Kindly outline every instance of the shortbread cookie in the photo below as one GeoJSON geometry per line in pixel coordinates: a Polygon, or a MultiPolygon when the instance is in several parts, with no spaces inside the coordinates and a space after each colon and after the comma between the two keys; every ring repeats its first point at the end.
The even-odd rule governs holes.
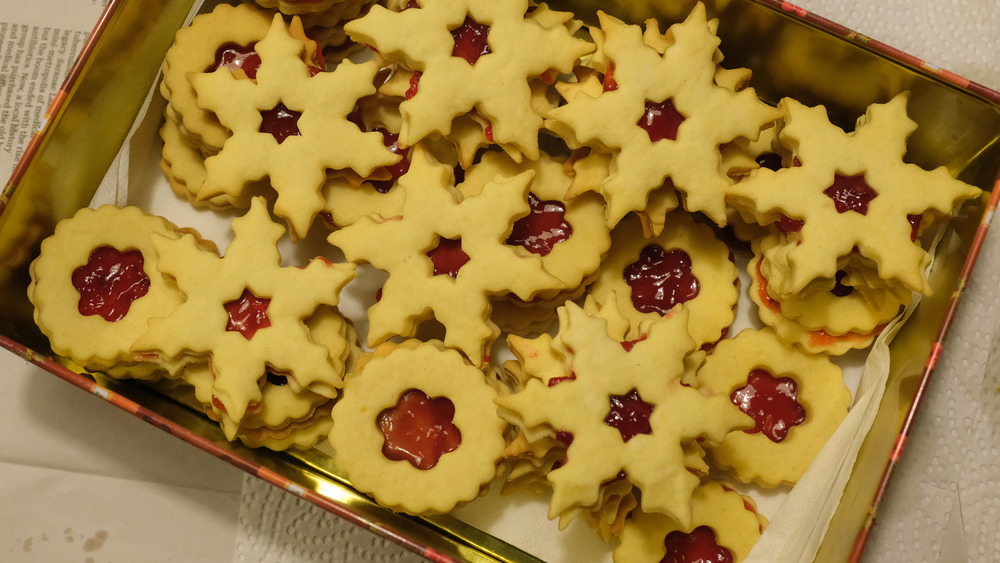
{"type": "Polygon", "coordinates": [[[750,497],[744,496],[716,481],[705,481],[692,494],[692,525],[682,526],[666,515],[636,511],[625,525],[620,544],[613,553],[613,559],[616,563],[711,561],[739,563],[745,559],[759,538],[767,524],[767,520],[757,512],[756,504],[750,497]]]}
{"type": "Polygon", "coordinates": [[[802,165],[773,170],[760,168],[746,180],[732,187],[726,201],[765,224],[777,222],[783,217],[798,222],[798,237],[786,255],[788,273],[780,287],[771,287],[772,294],[780,299],[800,293],[814,278],[834,279],[840,260],[853,252],[877,264],[878,276],[885,280],[894,280],[911,290],[927,294],[932,291],[924,273],[931,257],[911,235],[913,227],[908,216],[948,217],[959,204],[980,194],[980,190],[953,178],[944,166],[931,171],[903,161],[907,138],[917,126],[906,114],[907,94],[903,93],[884,104],[871,104],[853,132],[847,133],[829,122],[824,106],[809,107],[789,98],[779,104],[785,119],[778,138],[802,165]]]}
{"type": "Polygon", "coordinates": [[[726,224],[724,194],[732,182],[722,169],[719,146],[740,137],[755,139],[763,128],[777,117],[775,110],[758,100],[751,87],[736,92],[715,83],[717,45],[720,41],[706,19],[704,7],[698,3],[684,22],[670,27],[666,35],[657,37],[655,20],[649,22],[645,36],[640,26],[628,25],[604,13],[599,13],[598,54],[608,60],[602,93],[596,97],[584,92],[548,114],[545,126],[565,138],[571,148],[588,146],[613,155],[611,176],[600,187],[608,203],[607,220],[614,225],[630,211],[644,209],[650,191],[662,186],[667,176],[684,196],[683,202],[687,211],[702,211],[718,224],[726,224]]]}
{"type": "Polygon", "coordinates": [[[161,237],[164,247],[171,247],[181,236],[179,229],[161,217],[154,216],[134,207],[119,208],[105,204],[97,209],[85,208],[58,224],[52,236],[43,241],[39,255],[30,266],[31,280],[27,296],[34,306],[34,319],[39,328],[49,339],[53,352],[69,358],[86,369],[100,371],[114,370],[114,375],[148,378],[164,375],[163,369],[176,370],[181,364],[164,361],[159,364],[140,363],[130,347],[143,334],[150,319],[170,314],[185,298],[175,284],[158,272],[159,254],[152,240],[154,236],[161,237]]]}
{"type": "Polygon", "coordinates": [[[399,106],[404,118],[401,137],[405,145],[411,145],[431,134],[448,135],[454,118],[474,110],[490,123],[494,142],[514,145],[529,158],[537,158],[537,137],[543,118],[532,110],[530,80],[553,72],[568,73],[579,58],[593,50],[593,44],[573,37],[565,25],[557,24],[546,27],[529,16],[529,1],[490,2],[481,0],[425,0],[397,13],[376,4],[364,17],[348,23],[345,28],[353,40],[374,47],[381,57],[417,72],[413,95],[399,106]]]}
{"type": "Polygon", "coordinates": [[[230,72],[220,71],[191,75],[190,79],[200,106],[215,112],[220,122],[233,133],[218,154],[205,159],[206,179],[198,194],[200,200],[226,194],[237,197],[249,183],[267,176],[277,195],[274,213],[287,221],[292,237],[303,238],[323,204],[320,190],[326,178],[326,169],[350,169],[364,177],[377,168],[397,162],[401,158],[384,148],[381,135],[373,132],[362,132],[348,118],[358,99],[375,92],[373,80],[378,68],[375,62],[357,64],[343,60],[334,71],[312,76],[306,64],[301,61],[302,43],[290,36],[280,15],[276,15],[266,37],[255,46],[262,61],[254,81],[236,79],[230,72]]]}
{"type": "MultiPolygon", "coordinates": [[[[240,71],[242,77],[255,78],[260,59],[255,50],[256,43],[265,37],[272,22],[270,14],[249,4],[232,5],[220,4],[211,12],[195,16],[190,25],[177,31],[174,42],[167,52],[163,64],[163,78],[159,89],[168,103],[166,111],[167,118],[178,122],[181,132],[191,140],[193,146],[210,153],[218,152],[230,134],[218,121],[213,113],[197,105],[195,92],[188,81],[188,74],[224,69],[231,72],[240,71]]],[[[317,59],[316,43],[306,38],[300,24],[294,23],[293,35],[303,43],[303,60],[318,69],[324,66],[317,59]]]]}
{"type": "Polygon", "coordinates": [[[740,481],[757,483],[767,487],[796,483],[846,416],[851,402],[851,392],[844,384],[842,371],[825,356],[807,354],[780,341],[771,328],[760,330],[745,329],[734,338],[722,342],[707,358],[697,374],[698,384],[730,397],[733,407],[752,417],[755,422],[754,428],[730,433],[721,444],[707,446],[714,463],[719,467],[730,470],[740,481]]]}
{"type": "Polygon", "coordinates": [[[234,238],[223,257],[196,247],[193,237],[186,235],[173,244],[163,236],[154,237],[153,244],[160,255],[158,270],[176,281],[186,300],[165,316],[150,320],[147,331],[134,345],[133,350],[163,353],[170,357],[191,354],[209,358],[215,377],[213,388],[215,406],[235,421],[241,421],[247,409],[261,400],[259,380],[267,370],[290,375],[289,383],[295,391],[306,389],[333,398],[344,368],[332,363],[327,348],[312,341],[304,321],[322,305],[337,306],[340,291],[355,275],[354,264],[333,264],[321,258],[310,261],[305,267],[282,267],[277,245],[285,229],[271,221],[264,199],[256,197],[246,215],[233,221],[234,238]]]}
{"type": "Polygon", "coordinates": [[[495,413],[493,402],[498,393],[486,381],[483,373],[455,351],[447,349],[439,341],[423,342],[408,340],[401,344],[384,343],[362,359],[346,381],[342,397],[334,407],[330,443],[335,451],[335,464],[348,475],[355,488],[374,496],[379,503],[393,510],[416,514],[446,512],[477,497],[496,475],[496,465],[505,447],[504,433],[506,425],[495,413]]]}
{"type": "Polygon", "coordinates": [[[445,344],[463,351],[475,365],[486,363],[484,355],[500,331],[489,319],[491,296],[512,293],[525,300],[531,300],[539,290],[559,287],[559,281],[542,268],[541,257],[505,243],[515,220],[529,213],[527,195],[533,175],[531,171],[488,183],[478,196],[463,199],[454,187],[453,167],[432,161],[428,152],[419,145],[414,148],[409,172],[401,177],[395,188],[405,190],[402,214],[395,217],[368,217],[332,233],[327,240],[343,250],[349,261],[370,263],[389,274],[378,301],[368,311],[369,322],[368,345],[374,346],[394,336],[413,336],[420,323],[433,317],[445,327],[445,344]]]}
{"type": "Polygon", "coordinates": [[[660,236],[644,238],[641,222],[634,218],[626,218],[613,232],[612,248],[590,290],[596,301],[603,301],[611,291],[620,296],[616,303],[635,328],[644,319],[656,319],[668,314],[679,305],[691,311],[689,331],[699,346],[709,347],[725,335],[725,331],[732,323],[739,293],[738,272],[727,246],[716,237],[711,227],[694,221],[689,214],[677,211],[667,214],[660,236]]]}
{"type": "Polygon", "coordinates": [[[542,432],[561,433],[568,445],[566,461],[547,475],[553,489],[548,515],[553,518],[574,507],[592,507],[599,501],[601,485],[622,473],[640,490],[643,510],[667,513],[687,526],[691,522],[690,498],[700,479],[685,467],[684,445],[703,438],[707,443],[717,443],[730,431],[750,426],[750,418],[733,409],[726,396],[707,394],[681,383],[686,356],[695,350],[695,343],[687,333],[687,309],[682,309],[669,318],[645,323],[639,340],[624,342],[610,337],[606,320],[589,315],[571,301],[560,309],[559,352],[564,358],[564,376],[554,384],[532,378],[521,391],[496,399],[501,415],[527,433],[529,441],[542,432]]]}

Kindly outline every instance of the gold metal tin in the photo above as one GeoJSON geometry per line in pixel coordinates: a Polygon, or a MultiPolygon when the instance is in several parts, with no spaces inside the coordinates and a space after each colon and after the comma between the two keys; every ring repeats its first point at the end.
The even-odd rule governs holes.
{"type": "MultiPolygon", "coordinates": [[[[54,355],[32,320],[32,310],[26,296],[28,263],[37,255],[40,240],[52,232],[55,224],[88,204],[139,110],[173,36],[192,7],[194,0],[113,0],[50,112],[48,123],[31,145],[0,197],[0,342],[3,346],[208,452],[435,560],[532,561],[533,556],[451,517],[413,518],[391,513],[354,491],[322,452],[282,453],[250,449],[226,441],[219,430],[170,389],[92,375],[54,355]]],[[[926,168],[944,165],[964,181],[990,190],[1000,167],[1000,97],[998,93],[945,72],[929,69],[918,60],[778,0],[707,0],[710,15],[718,17],[726,68],[744,66],[753,70],[752,86],[771,104],[790,95],[809,105],[826,104],[832,120],[849,130],[870,103],[883,102],[905,89],[911,91],[909,114],[920,125],[909,141],[907,159],[926,168]]],[[[861,450],[843,498],[816,560],[847,561],[856,536],[866,522],[869,506],[904,418],[913,404],[918,380],[947,312],[961,272],[985,205],[968,204],[946,237],[931,279],[935,295],[924,300],[892,344],[889,383],[875,422],[861,450]]],[[[599,8],[637,24],[650,17],[658,18],[662,29],[684,17],[692,4],[690,0],[634,1],[554,0],[554,8],[570,9],[590,23],[599,8]]]]}

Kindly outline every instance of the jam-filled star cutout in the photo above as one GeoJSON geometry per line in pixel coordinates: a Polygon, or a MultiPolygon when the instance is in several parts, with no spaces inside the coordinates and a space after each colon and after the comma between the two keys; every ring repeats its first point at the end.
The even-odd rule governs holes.
{"type": "Polygon", "coordinates": [[[222,257],[198,246],[194,235],[187,234],[174,244],[162,237],[155,237],[153,242],[160,255],[159,271],[173,278],[187,299],[167,316],[151,320],[145,333],[133,346],[136,351],[161,351],[170,357],[184,353],[210,358],[215,378],[212,391],[229,419],[239,423],[249,405],[261,401],[259,375],[270,370],[294,375],[288,383],[297,390],[306,389],[333,398],[342,379],[343,365],[335,365],[327,347],[314,342],[305,321],[322,305],[337,306],[341,289],[356,275],[354,264],[334,264],[322,258],[311,260],[305,267],[283,267],[277,245],[285,230],[272,222],[263,197],[253,198],[248,214],[233,221],[234,238],[222,257]],[[257,330],[249,339],[243,332],[226,330],[232,318],[223,303],[240,302],[245,292],[268,300],[265,310],[270,327],[257,330]]]}
{"type": "Polygon", "coordinates": [[[257,297],[248,289],[244,289],[239,299],[223,304],[229,318],[226,325],[226,331],[234,331],[243,335],[247,340],[251,340],[258,330],[269,327],[270,321],[267,311],[270,299],[257,297]]]}
{"type": "Polygon", "coordinates": [[[769,292],[779,300],[800,294],[813,279],[834,279],[843,259],[855,252],[874,264],[884,284],[892,284],[929,295],[931,288],[924,274],[931,257],[913,236],[913,215],[939,219],[950,215],[958,205],[981,194],[980,189],[953,178],[944,166],[929,171],[903,160],[908,139],[918,125],[907,116],[908,93],[899,94],[886,103],[872,104],[851,133],[831,123],[823,106],[808,107],[788,97],[778,104],[785,118],[777,139],[790,149],[802,165],[777,169],[761,168],[731,188],[726,201],[763,226],[786,217],[799,223],[794,237],[789,236],[781,267],[789,274],[771,284],[769,292]]]}
{"type": "Polygon", "coordinates": [[[287,221],[293,238],[302,238],[325,203],[320,191],[327,177],[327,170],[351,170],[366,177],[376,168],[396,163],[401,157],[386,149],[378,132],[362,132],[349,118],[359,98],[375,93],[373,81],[378,68],[374,61],[360,64],[344,61],[332,72],[313,74],[302,58],[303,44],[289,34],[281,15],[277,14],[265,38],[255,45],[261,61],[255,81],[237,79],[229,70],[190,75],[190,82],[196,93],[199,106],[215,112],[220,123],[232,132],[218,153],[205,160],[206,177],[197,197],[202,200],[225,194],[235,197],[243,192],[247,185],[266,176],[277,195],[273,213],[287,221]],[[267,126],[262,108],[277,112],[277,125],[267,126]]]}

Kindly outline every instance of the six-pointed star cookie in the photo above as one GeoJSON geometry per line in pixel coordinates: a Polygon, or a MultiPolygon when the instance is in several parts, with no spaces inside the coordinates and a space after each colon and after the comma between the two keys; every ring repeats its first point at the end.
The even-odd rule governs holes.
{"type": "Polygon", "coordinates": [[[414,80],[415,93],[400,105],[403,121],[401,140],[408,146],[433,133],[448,135],[454,118],[474,111],[490,122],[493,142],[514,145],[532,160],[538,156],[538,133],[543,120],[532,108],[530,80],[553,70],[562,73],[569,72],[579,58],[593,50],[593,44],[573,37],[567,27],[559,23],[546,27],[526,14],[529,10],[528,0],[485,1],[481,0],[423,0],[416,6],[396,13],[376,4],[366,16],[347,24],[345,28],[353,40],[373,46],[388,61],[397,62],[418,73],[414,80]]]}
{"type": "Polygon", "coordinates": [[[817,278],[834,279],[841,259],[855,251],[876,264],[880,279],[899,283],[911,290],[928,294],[932,291],[924,273],[931,257],[913,237],[913,226],[908,216],[947,217],[958,204],[981,194],[979,189],[953,178],[944,166],[931,171],[903,161],[907,137],[917,128],[906,112],[908,94],[904,93],[883,104],[871,104],[853,132],[847,133],[829,121],[824,106],[808,107],[788,97],[778,105],[786,117],[778,138],[790,149],[801,165],[773,171],[765,168],[731,188],[726,201],[752,215],[762,225],[781,220],[783,216],[802,223],[801,229],[788,244],[794,245],[786,254],[787,272],[782,286],[769,288],[778,298],[794,296],[817,278]]]}
{"type": "Polygon", "coordinates": [[[344,366],[334,366],[327,347],[313,342],[304,321],[322,304],[337,306],[341,289],[356,275],[354,264],[333,264],[323,259],[315,259],[303,268],[283,267],[276,244],[285,230],[271,221],[263,198],[255,198],[247,215],[233,221],[234,238],[223,257],[199,247],[194,236],[187,233],[177,242],[158,235],[153,242],[160,256],[158,270],[174,279],[187,299],[167,316],[150,320],[148,330],[133,346],[133,350],[160,352],[171,358],[185,353],[210,357],[215,380],[213,391],[219,407],[233,420],[240,421],[249,406],[261,401],[260,381],[268,370],[289,375],[289,385],[333,397],[341,379],[344,366]]]}
{"type": "Polygon", "coordinates": [[[189,80],[197,93],[199,106],[214,111],[222,124],[233,132],[220,152],[205,160],[206,178],[198,193],[200,200],[226,194],[237,197],[248,183],[267,176],[278,195],[274,205],[275,214],[287,220],[293,237],[303,237],[325,202],[320,192],[328,169],[350,169],[365,177],[378,167],[393,164],[401,158],[384,147],[381,135],[375,132],[363,132],[347,117],[361,97],[375,93],[373,80],[378,68],[375,62],[357,64],[343,60],[334,71],[312,75],[309,68],[301,59],[302,43],[290,36],[280,16],[276,15],[268,35],[255,47],[262,61],[254,81],[237,79],[228,70],[190,75],[189,80]]]}
{"type": "Polygon", "coordinates": [[[613,153],[610,175],[600,188],[608,203],[607,220],[613,226],[630,211],[644,209],[650,192],[662,186],[668,176],[677,190],[685,193],[684,204],[688,211],[701,211],[721,226],[726,223],[724,193],[732,183],[724,171],[719,146],[740,137],[756,139],[764,126],[778,117],[774,109],[760,101],[751,87],[737,92],[716,84],[716,52],[719,40],[706,20],[704,7],[699,3],[685,21],[670,27],[666,37],[672,37],[674,42],[661,51],[645,39],[639,26],[629,25],[603,13],[599,13],[603,38],[599,45],[599,54],[608,58],[613,66],[614,88],[608,87],[596,98],[583,90],[568,103],[547,113],[546,126],[565,138],[572,147],[585,145],[613,153]]]}

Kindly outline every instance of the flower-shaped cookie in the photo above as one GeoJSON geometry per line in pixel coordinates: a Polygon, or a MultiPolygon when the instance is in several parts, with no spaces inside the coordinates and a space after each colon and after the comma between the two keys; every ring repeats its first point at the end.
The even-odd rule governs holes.
{"type": "Polygon", "coordinates": [[[627,521],[619,545],[612,554],[615,563],[631,563],[651,561],[721,561],[739,563],[745,559],[767,525],[767,520],[757,512],[755,502],[716,481],[706,481],[697,488],[692,497],[692,526],[683,526],[665,515],[638,511],[627,521]]]}
{"type": "Polygon", "coordinates": [[[208,357],[215,376],[213,392],[217,408],[235,421],[241,421],[247,409],[261,400],[260,381],[268,370],[289,375],[289,383],[294,390],[308,389],[329,397],[335,397],[344,368],[332,362],[327,347],[314,342],[304,321],[321,305],[337,306],[340,291],[355,275],[354,264],[333,264],[323,259],[315,259],[303,268],[281,266],[281,258],[276,245],[285,229],[271,221],[264,199],[255,197],[246,215],[233,221],[234,238],[223,257],[196,247],[194,237],[186,235],[172,244],[164,237],[155,237],[153,243],[160,255],[159,270],[176,281],[186,300],[165,316],[150,320],[148,330],[134,345],[133,350],[159,352],[172,357],[184,353],[208,357]]]}
{"type": "Polygon", "coordinates": [[[135,377],[154,377],[164,374],[157,367],[178,369],[181,364],[137,365],[138,358],[130,349],[133,342],[143,334],[150,319],[168,314],[185,299],[173,282],[157,272],[159,255],[151,239],[158,235],[166,247],[182,236],[177,227],[160,217],[154,216],[134,207],[119,208],[105,204],[97,209],[85,208],[58,224],[53,234],[42,243],[39,256],[30,266],[31,280],[27,295],[35,308],[34,319],[40,329],[49,339],[53,352],[71,359],[86,369],[99,370],[115,370],[115,375],[135,377]]]}
{"type": "Polygon", "coordinates": [[[342,396],[333,409],[334,424],[329,439],[335,451],[335,464],[346,473],[355,487],[374,496],[379,503],[392,509],[414,514],[446,512],[477,497],[496,475],[496,465],[505,447],[504,432],[507,424],[496,415],[493,400],[498,393],[487,381],[482,371],[469,363],[456,351],[445,348],[440,341],[423,342],[409,339],[401,344],[385,343],[362,357],[354,371],[347,378],[342,396]]]}
{"type": "MultiPolygon", "coordinates": [[[[706,20],[704,7],[699,3],[684,22],[672,26],[660,40],[646,39],[640,26],[629,25],[600,12],[599,54],[610,60],[603,93],[595,97],[585,90],[547,115],[546,126],[565,138],[572,148],[586,145],[614,154],[610,176],[600,188],[608,203],[607,220],[614,225],[630,211],[644,209],[648,195],[669,177],[683,196],[686,210],[703,212],[718,224],[726,224],[724,194],[732,182],[722,169],[719,146],[740,137],[756,139],[763,127],[778,117],[774,110],[759,100],[751,87],[737,92],[715,83],[719,40],[706,20]]],[[[657,33],[655,22],[651,20],[646,35],[657,33]]]]}
{"type": "Polygon", "coordinates": [[[511,293],[530,301],[538,291],[560,286],[560,282],[542,268],[541,257],[506,243],[514,222],[529,213],[528,192],[533,175],[530,171],[511,178],[500,178],[485,185],[480,194],[463,200],[454,188],[452,167],[435,162],[421,144],[413,148],[411,167],[392,189],[405,190],[402,214],[394,217],[366,217],[331,234],[327,240],[343,250],[349,261],[370,263],[389,274],[378,302],[368,310],[369,322],[368,346],[374,346],[394,336],[414,336],[417,325],[432,316],[446,328],[445,343],[462,351],[477,365],[484,362],[484,353],[499,331],[489,319],[490,296],[511,293]]]}
{"type": "Polygon", "coordinates": [[[524,431],[547,429],[569,443],[565,462],[547,475],[553,489],[548,515],[552,518],[574,507],[593,507],[600,499],[601,486],[624,471],[629,481],[641,490],[641,505],[645,511],[665,513],[687,526],[691,521],[691,496],[700,479],[685,467],[684,445],[702,438],[715,444],[731,431],[750,426],[750,418],[735,410],[725,396],[708,394],[683,384],[681,378],[685,371],[685,356],[696,348],[687,331],[687,311],[683,309],[669,318],[647,323],[639,340],[624,343],[610,337],[605,319],[589,315],[572,301],[560,309],[559,344],[566,363],[566,374],[554,384],[532,378],[520,392],[497,398],[501,414],[524,431]]]}
{"type": "Polygon", "coordinates": [[[824,355],[807,354],[782,342],[770,328],[760,330],[745,329],[734,338],[723,341],[706,359],[697,374],[698,384],[731,397],[730,409],[742,411],[754,419],[756,425],[751,429],[732,432],[719,444],[706,446],[716,465],[729,470],[741,481],[758,483],[768,487],[796,483],[847,414],[852,395],[844,384],[842,371],[824,355]]]}
{"type": "Polygon", "coordinates": [[[422,0],[415,6],[396,13],[376,4],[366,16],[348,23],[345,27],[352,40],[370,45],[389,62],[397,62],[418,73],[414,81],[414,94],[399,106],[404,118],[400,139],[408,146],[433,133],[448,134],[454,117],[475,111],[491,124],[492,137],[497,143],[514,145],[531,159],[538,155],[537,136],[543,120],[532,108],[531,79],[552,71],[568,73],[579,58],[593,50],[592,43],[573,37],[568,28],[559,22],[547,27],[530,17],[528,0],[493,1],[485,0],[422,0]]]}
{"type": "Polygon", "coordinates": [[[268,176],[277,196],[274,206],[275,214],[287,220],[293,237],[303,237],[325,202],[320,193],[328,169],[350,169],[365,177],[376,168],[397,162],[400,157],[386,149],[378,132],[362,132],[348,117],[359,98],[376,92],[372,81],[379,67],[373,62],[358,64],[343,60],[333,72],[323,72],[313,75],[301,59],[302,43],[290,36],[280,15],[276,15],[267,36],[255,46],[262,61],[254,81],[237,79],[228,70],[190,75],[190,82],[197,93],[199,106],[215,112],[220,122],[233,133],[218,154],[205,159],[206,178],[197,196],[202,199],[228,194],[235,197],[251,182],[268,176]]]}
{"type": "Polygon", "coordinates": [[[731,188],[726,201],[754,217],[762,225],[785,219],[798,222],[799,228],[786,257],[788,271],[781,286],[770,289],[779,298],[797,294],[816,278],[834,279],[840,260],[854,252],[876,264],[879,277],[925,294],[932,291],[924,273],[931,257],[914,238],[910,216],[948,217],[957,205],[980,194],[980,190],[953,178],[944,166],[931,171],[903,161],[907,138],[917,126],[906,114],[907,94],[900,94],[887,103],[871,105],[852,133],[847,133],[829,121],[824,106],[809,107],[789,98],[778,104],[785,118],[779,137],[801,165],[773,170],[764,167],[731,188]]]}

